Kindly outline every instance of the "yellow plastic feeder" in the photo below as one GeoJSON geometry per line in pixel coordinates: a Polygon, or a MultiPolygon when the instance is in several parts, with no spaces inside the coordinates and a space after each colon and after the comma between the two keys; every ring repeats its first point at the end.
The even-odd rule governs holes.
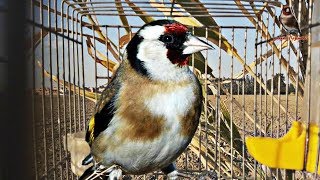
{"type": "MultiPolygon", "coordinates": [[[[316,163],[318,144],[318,139],[319,127],[315,125],[311,125],[309,128],[309,137],[308,150],[307,163],[304,167],[304,160],[306,140],[306,126],[299,122],[295,120],[292,124],[292,126],[286,135],[278,139],[274,138],[262,137],[246,137],[246,145],[249,153],[253,157],[259,162],[263,164],[272,168],[276,168],[297,170],[301,170],[305,169],[310,172],[315,172],[316,167],[316,163]]],[[[320,174],[320,168],[318,168],[318,174],[320,174]]]]}

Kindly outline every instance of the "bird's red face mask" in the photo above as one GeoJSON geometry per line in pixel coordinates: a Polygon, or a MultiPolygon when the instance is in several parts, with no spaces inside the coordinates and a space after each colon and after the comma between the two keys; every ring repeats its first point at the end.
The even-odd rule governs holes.
{"type": "Polygon", "coordinates": [[[174,24],[169,24],[165,26],[165,34],[160,37],[160,41],[164,42],[165,45],[168,50],[167,53],[167,57],[173,64],[177,64],[180,66],[188,65],[189,56],[193,53],[203,50],[212,48],[212,46],[205,42],[194,36],[189,32],[187,27],[181,24],[177,23],[172,23],[174,24]]]}

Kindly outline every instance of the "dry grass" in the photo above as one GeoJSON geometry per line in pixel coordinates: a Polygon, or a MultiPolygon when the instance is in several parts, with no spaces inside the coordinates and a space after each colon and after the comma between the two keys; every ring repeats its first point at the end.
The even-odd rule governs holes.
{"type": "MultiPolygon", "coordinates": [[[[260,95],[255,96],[253,95],[244,95],[244,99],[242,95],[234,95],[233,97],[239,102],[250,115],[253,119],[254,117],[256,108],[256,123],[262,127],[266,131],[269,137],[273,132],[274,138],[277,134],[278,128],[279,125],[279,135],[284,134],[285,128],[285,124],[287,123],[289,129],[291,121],[295,119],[297,113],[298,120],[301,119],[302,111],[302,100],[299,98],[297,103],[295,95],[287,95],[289,96],[281,95],[280,98],[282,107],[283,106],[287,109],[287,113],[280,110],[278,104],[272,101],[270,96],[260,95]],[[273,108],[270,107],[273,106],[273,108]],[[270,125],[273,124],[273,126],[270,125]]],[[[231,100],[225,96],[221,96],[221,100],[225,101],[229,108],[230,114],[233,114],[233,119],[234,123],[238,126],[239,131],[245,132],[245,134],[249,134],[253,135],[254,131],[254,124],[249,121],[248,118],[244,118],[243,110],[235,105],[233,105],[233,110],[231,110],[231,100]],[[245,131],[242,129],[245,124],[245,131]]],[[[210,98],[215,102],[214,97],[210,98]]],[[[274,96],[278,97],[277,95],[274,96]]]]}

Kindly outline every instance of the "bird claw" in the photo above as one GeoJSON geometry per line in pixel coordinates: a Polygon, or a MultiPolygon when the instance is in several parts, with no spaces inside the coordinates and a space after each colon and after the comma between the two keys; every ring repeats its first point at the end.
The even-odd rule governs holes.
{"type": "Polygon", "coordinates": [[[191,176],[185,173],[177,172],[179,171],[175,170],[171,172],[172,173],[167,174],[167,179],[170,180],[176,180],[180,177],[182,178],[186,178],[191,179],[191,176]]]}
{"type": "Polygon", "coordinates": [[[108,179],[111,180],[121,180],[122,178],[122,170],[120,168],[116,168],[110,172],[109,177],[108,179]]]}
{"type": "Polygon", "coordinates": [[[122,171],[119,166],[115,165],[110,166],[112,167],[106,168],[105,166],[97,164],[94,165],[97,166],[97,167],[94,172],[94,173],[90,175],[90,176],[85,179],[88,180],[94,180],[98,178],[101,179],[106,179],[104,178],[109,177],[108,179],[113,180],[118,180],[122,179],[122,171]]]}
{"type": "Polygon", "coordinates": [[[106,169],[104,166],[100,165],[97,169],[97,173],[98,171],[101,176],[108,174],[109,176],[109,178],[107,179],[114,180],[122,179],[122,172],[121,168],[117,165],[113,165],[110,167],[106,169]]]}

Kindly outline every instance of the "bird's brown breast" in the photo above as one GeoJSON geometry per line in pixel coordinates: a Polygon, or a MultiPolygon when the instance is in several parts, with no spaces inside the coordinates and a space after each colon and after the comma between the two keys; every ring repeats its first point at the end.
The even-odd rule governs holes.
{"type": "MultiPolygon", "coordinates": [[[[167,130],[165,124],[166,119],[165,115],[156,115],[146,106],[145,102],[157,95],[162,93],[164,94],[171,93],[181,88],[189,86],[193,83],[191,79],[179,82],[166,82],[154,81],[142,76],[129,67],[127,67],[125,76],[123,79],[123,85],[120,92],[116,106],[117,106],[117,114],[122,121],[123,127],[118,133],[124,139],[129,141],[134,140],[146,141],[156,139],[167,130]]],[[[179,117],[181,128],[180,134],[184,136],[192,136],[198,124],[198,120],[195,118],[197,111],[193,105],[190,105],[190,108],[185,110],[185,113],[179,117]]],[[[193,93],[188,96],[197,96],[198,94],[196,87],[193,93]]],[[[195,98],[196,101],[202,101],[198,98],[195,98]]],[[[158,106],[163,106],[160,102],[158,106]]],[[[162,100],[166,102],[166,99],[162,100]]]]}
{"type": "Polygon", "coordinates": [[[281,17],[281,20],[283,24],[289,27],[298,27],[297,21],[296,20],[294,16],[292,15],[288,15],[290,16],[281,17]]]}

